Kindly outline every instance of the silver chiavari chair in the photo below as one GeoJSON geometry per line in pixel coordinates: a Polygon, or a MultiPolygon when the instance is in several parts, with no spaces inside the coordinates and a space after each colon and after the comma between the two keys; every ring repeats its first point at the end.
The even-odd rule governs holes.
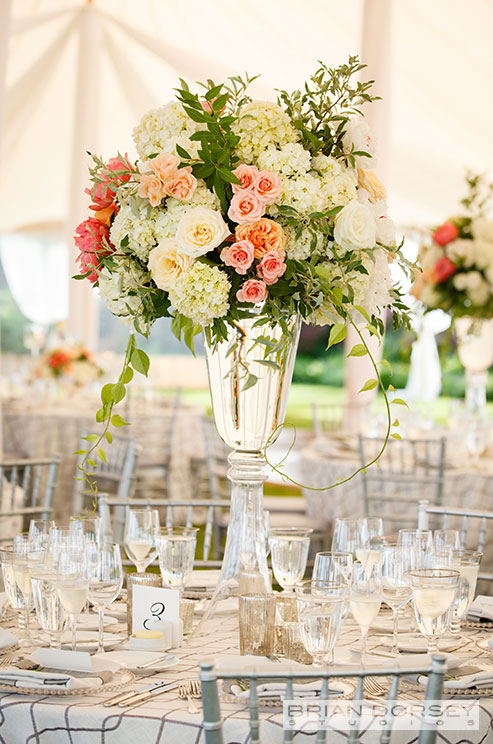
{"type": "MultiPolygon", "coordinates": [[[[445,438],[432,438],[430,439],[405,439],[388,441],[384,453],[378,461],[362,473],[365,516],[382,516],[385,522],[405,526],[414,522],[414,513],[411,505],[424,497],[437,506],[442,501],[445,455],[445,438]]],[[[380,438],[366,437],[359,435],[360,462],[362,467],[372,461],[379,453],[384,443],[380,438]]]]}
{"type": "MultiPolygon", "coordinates": [[[[411,669],[368,668],[360,669],[351,668],[332,670],[327,669],[316,671],[274,671],[262,674],[242,669],[240,663],[237,670],[216,673],[213,662],[207,661],[200,664],[200,674],[203,708],[203,726],[205,734],[205,744],[225,744],[217,680],[249,680],[250,684],[248,701],[249,715],[249,736],[243,739],[251,744],[269,744],[269,738],[261,738],[261,722],[259,716],[259,703],[257,684],[262,680],[271,682],[277,680],[286,681],[285,700],[294,700],[293,685],[295,681],[304,681],[322,680],[320,695],[316,699],[317,703],[322,704],[329,699],[329,681],[334,678],[357,678],[357,687],[353,700],[354,719],[359,720],[358,712],[364,697],[364,683],[366,677],[391,677],[390,689],[387,698],[388,710],[398,698],[400,678],[409,674],[429,675],[424,699],[429,702],[441,699],[446,665],[445,657],[433,654],[431,664],[411,669]]],[[[436,706],[430,706],[424,713],[418,740],[419,744],[435,744],[438,728],[433,725],[437,714],[436,706]]],[[[391,719],[389,724],[383,729],[379,740],[381,744],[388,744],[392,738],[391,719]]],[[[316,744],[326,744],[331,736],[327,730],[320,728],[317,733],[316,744]]],[[[356,725],[348,736],[349,744],[359,741],[362,733],[356,725]]],[[[295,734],[294,730],[284,729],[283,744],[293,741],[295,734]]],[[[399,732],[393,740],[399,742],[399,732]]],[[[310,727],[310,737],[314,730],[310,727]]],[[[385,697],[379,698],[384,703],[385,697]]]]}
{"type": "Polygon", "coordinates": [[[60,458],[55,455],[50,458],[34,459],[6,460],[0,463],[0,541],[11,539],[13,535],[7,535],[7,519],[16,518],[21,522],[18,532],[28,528],[30,519],[40,518],[45,519],[49,518],[52,511],[52,502],[60,458]]]}
{"type": "MultiPolygon", "coordinates": [[[[462,548],[474,549],[485,553],[487,546],[493,542],[493,512],[474,510],[449,506],[432,506],[428,500],[420,500],[418,506],[418,529],[458,529],[462,548]]],[[[484,571],[479,573],[478,578],[487,581],[493,581],[493,571],[484,571]]]]}
{"type": "Polygon", "coordinates": [[[123,544],[125,515],[128,508],[141,508],[158,509],[160,513],[160,522],[162,526],[198,526],[194,521],[194,511],[203,514],[204,508],[206,512],[206,519],[204,527],[204,537],[200,553],[196,558],[194,565],[197,568],[221,568],[222,561],[211,558],[213,535],[213,528],[215,520],[214,513],[217,510],[221,511],[230,508],[230,501],[222,499],[195,499],[191,500],[151,499],[129,499],[125,500],[99,493],[98,498],[98,508],[102,521],[104,538],[109,541],[123,544]],[[112,525],[112,510],[123,510],[123,520],[112,525]]]}
{"type": "MultiPolygon", "coordinates": [[[[106,462],[100,461],[97,468],[93,470],[94,474],[91,479],[95,481],[98,488],[114,490],[119,498],[125,499],[130,497],[134,482],[139,450],[135,439],[117,435],[113,435],[112,444],[105,446],[106,462]]],[[[74,481],[73,508],[75,514],[81,513],[86,506],[85,499],[93,498],[86,493],[88,489],[85,480],[81,478],[81,473],[79,467],[84,459],[84,455],[79,455],[77,461],[77,467],[74,481]]],[[[88,432],[82,431],[80,449],[87,450],[89,443],[83,437],[87,436],[88,432]]]]}

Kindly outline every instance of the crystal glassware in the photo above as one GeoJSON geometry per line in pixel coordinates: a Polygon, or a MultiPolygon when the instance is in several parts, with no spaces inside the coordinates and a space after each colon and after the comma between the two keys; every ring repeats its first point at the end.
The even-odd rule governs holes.
{"type": "Polygon", "coordinates": [[[83,532],[79,529],[71,529],[58,527],[50,528],[47,549],[50,554],[52,562],[56,565],[60,556],[64,550],[83,550],[86,544],[83,532]]]}
{"type": "Polygon", "coordinates": [[[353,560],[352,552],[341,552],[329,551],[327,552],[320,552],[316,554],[313,568],[312,579],[317,580],[327,580],[332,581],[340,579],[342,577],[347,584],[349,583],[351,576],[353,560]]]}
{"type": "Polygon", "coordinates": [[[362,540],[361,520],[357,519],[336,519],[335,521],[332,542],[332,552],[350,552],[356,559],[356,551],[367,546],[367,541],[362,540]]]}
{"type": "Polygon", "coordinates": [[[393,610],[393,640],[391,653],[398,655],[398,627],[399,611],[403,609],[412,597],[412,592],[409,575],[409,571],[413,568],[413,560],[412,551],[392,546],[384,546],[382,552],[383,557],[382,564],[382,600],[393,610]]]}
{"type": "Polygon", "coordinates": [[[294,622],[285,622],[279,629],[283,652],[283,656],[288,659],[307,665],[313,663],[313,658],[306,649],[301,633],[300,623],[298,621],[294,622]]]}
{"type": "Polygon", "coordinates": [[[458,530],[449,529],[444,529],[442,530],[435,530],[433,534],[433,547],[435,552],[439,552],[448,549],[460,549],[460,538],[458,530]]]}
{"type": "Polygon", "coordinates": [[[239,619],[240,655],[272,656],[274,650],[274,635],[276,600],[273,594],[266,595],[240,595],[239,600],[239,619]]]}
{"type": "Polygon", "coordinates": [[[29,536],[33,539],[35,546],[39,549],[47,547],[48,543],[49,535],[51,528],[54,528],[56,525],[54,520],[40,519],[31,519],[29,526],[29,536]]]}
{"type": "Polygon", "coordinates": [[[81,516],[71,516],[69,522],[69,530],[81,530],[86,541],[93,542],[99,545],[103,540],[103,536],[102,521],[100,517],[80,515],[81,516]]]}
{"type": "Polygon", "coordinates": [[[457,352],[460,360],[465,369],[466,387],[466,408],[469,414],[476,415],[480,419],[484,418],[486,407],[486,386],[489,367],[493,360],[493,322],[491,318],[477,318],[462,316],[454,320],[457,337],[457,352]]]}
{"type": "Polygon", "coordinates": [[[89,540],[86,547],[87,564],[89,580],[87,597],[96,609],[98,613],[98,653],[104,652],[104,611],[120,594],[123,582],[123,571],[119,544],[108,543],[99,544],[89,540]]]}
{"type": "Polygon", "coordinates": [[[298,620],[302,639],[306,650],[312,657],[314,666],[322,666],[333,662],[333,651],[339,632],[346,591],[346,585],[339,582],[309,580],[296,585],[296,593],[298,612],[298,620]]]}
{"type": "Polygon", "coordinates": [[[66,614],[57,592],[57,571],[47,550],[43,560],[30,564],[30,573],[32,585],[34,605],[38,622],[42,629],[50,637],[50,647],[61,648],[61,639],[66,619],[66,614]]]}
{"type": "Polygon", "coordinates": [[[450,619],[450,631],[455,634],[460,633],[461,623],[474,599],[475,595],[480,563],[483,554],[477,550],[451,550],[451,567],[459,572],[460,578],[455,600],[450,619]]]}
{"type": "Polygon", "coordinates": [[[33,605],[32,586],[29,568],[29,563],[30,557],[35,551],[35,542],[27,535],[19,535],[14,538],[12,560],[13,578],[23,598],[23,607],[24,637],[21,641],[23,645],[29,646],[33,643],[30,630],[30,614],[33,605]]]}
{"type": "Polygon", "coordinates": [[[148,565],[155,559],[157,554],[156,537],[159,530],[159,514],[157,510],[153,509],[128,509],[126,516],[124,532],[124,545],[128,556],[136,566],[137,572],[144,573],[148,565]]]}
{"type": "Polygon", "coordinates": [[[87,557],[85,548],[72,548],[64,548],[60,553],[57,565],[57,590],[58,596],[70,620],[72,636],[72,651],[76,651],[76,636],[77,620],[87,600],[89,587],[89,577],[87,557]]]}
{"type": "Polygon", "coordinates": [[[189,527],[164,527],[159,530],[156,540],[161,574],[164,586],[177,589],[182,593],[186,583],[192,574],[194,562],[198,529],[189,527]]]}
{"type": "Polygon", "coordinates": [[[414,556],[415,564],[414,568],[418,569],[430,567],[433,560],[433,536],[431,530],[409,529],[401,529],[398,534],[398,546],[406,550],[412,550],[414,556]]]}
{"type": "Polygon", "coordinates": [[[445,631],[448,625],[450,608],[454,602],[460,575],[456,570],[435,568],[433,569],[419,569],[409,572],[413,595],[413,601],[417,625],[421,633],[426,637],[428,646],[428,653],[435,653],[438,649],[438,639],[445,631]]]}
{"type": "Polygon", "coordinates": [[[302,580],[306,569],[312,529],[286,528],[270,529],[269,541],[271,553],[271,560],[274,577],[286,593],[292,593],[296,584],[302,580]]]}
{"type": "Polygon", "coordinates": [[[12,546],[3,546],[0,550],[0,558],[3,580],[5,589],[10,606],[17,612],[19,632],[20,637],[25,636],[25,623],[24,598],[20,589],[15,580],[13,566],[13,560],[14,552],[12,546]]]}
{"type": "Polygon", "coordinates": [[[366,646],[369,628],[378,615],[382,600],[382,573],[380,563],[375,563],[370,567],[360,562],[354,562],[353,567],[349,595],[349,605],[354,618],[360,627],[361,633],[361,664],[365,664],[366,646]]]}
{"type": "Polygon", "coordinates": [[[180,598],[180,602],[179,609],[180,618],[183,623],[183,634],[185,635],[190,633],[192,629],[195,610],[195,603],[193,600],[189,599],[180,598]]]}

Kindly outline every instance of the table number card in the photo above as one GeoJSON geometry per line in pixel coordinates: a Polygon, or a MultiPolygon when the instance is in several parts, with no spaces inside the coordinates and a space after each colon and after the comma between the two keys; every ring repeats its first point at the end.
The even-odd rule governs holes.
{"type": "Polygon", "coordinates": [[[133,595],[132,634],[140,630],[158,630],[160,625],[166,622],[179,623],[180,618],[179,609],[179,599],[180,595],[179,590],[144,586],[134,585],[132,589],[133,595]]]}

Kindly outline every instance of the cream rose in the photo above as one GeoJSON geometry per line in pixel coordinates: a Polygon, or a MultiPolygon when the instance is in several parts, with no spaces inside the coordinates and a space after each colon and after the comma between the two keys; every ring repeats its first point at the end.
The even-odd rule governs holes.
{"type": "Polygon", "coordinates": [[[219,246],[229,235],[230,231],[220,212],[199,205],[187,212],[179,222],[176,234],[176,239],[179,245],[180,252],[192,257],[198,257],[219,246]]]}
{"type": "Polygon", "coordinates": [[[180,247],[176,239],[172,239],[164,238],[149,254],[148,266],[153,280],[158,288],[168,291],[174,287],[177,281],[183,272],[191,268],[193,261],[191,257],[180,252],[180,247]]]}
{"type": "Polygon", "coordinates": [[[376,227],[374,217],[370,208],[356,200],[353,200],[345,206],[337,216],[335,220],[334,239],[337,245],[347,250],[362,249],[366,249],[374,247],[376,242],[376,227]]]}
{"type": "Polygon", "coordinates": [[[356,167],[364,169],[369,168],[370,164],[375,166],[376,146],[376,140],[372,135],[369,127],[365,120],[362,116],[355,116],[349,120],[342,141],[344,151],[347,155],[352,152],[363,152],[368,153],[369,157],[360,155],[355,156],[356,167]]]}

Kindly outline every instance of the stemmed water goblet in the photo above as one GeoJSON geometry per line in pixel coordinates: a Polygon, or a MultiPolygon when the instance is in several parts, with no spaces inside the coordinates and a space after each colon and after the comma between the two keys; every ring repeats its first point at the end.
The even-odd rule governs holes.
{"type": "Polygon", "coordinates": [[[186,584],[192,573],[193,569],[197,537],[198,529],[190,527],[164,527],[159,530],[156,540],[158,552],[160,569],[164,586],[177,589],[182,593],[186,584]]]}
{"type": "Polygon", "coordinates": [[[431,530],[409,529],[401,529],[398,534],[398,540],[397,545],[403,549],[413,551],[415,563],[414,568],[419,569],[429,567],[433,559],[433,538],[431,530]]]}
{"type": "Polygon", "coordinates": [[[417,625],[421,633],[426,637],[428,646],[428,653],[435,653],[438,648],[438,639],[446,630],[449,619],[450,609],[455,600],[456,592],[460,576],[459,571],[446,568],[433,568],[431,569],[419,569],[409,572],[413,595],[413,602],[417,625]]]}
{"type": "Polygon", "coordinates": [[[312,580],[333,581],[343,579],[346,584],[350,583],[353,561],[352,553],[346,552],[327,551],[316,553],[312,575],[312,580]]]}
{"type": "Polygon", "coordinates": [[[50,530],[56,526],[55,520],[41,519],[31,519],[28,532],[29,536],[33,541],[37,549],[41,549],[47,547],[50,530]]]}
{"type": "Polygon", "coordinates": [[[98,613],[98,653],[104,652],[104,610],[117,598],[121,591],[123,582],[123,572],[120,549],[119,545],[110,543],[98,544],[94,542],[88,542],[86,548],[87,565],[89,580],[87,598],[92,602],[98,613]]]}
{"type": "Polygon", "coordinates": [[[382,564],[382,594],[383,600],[393,611],[393,636],[391,653],[398,656],[398,625],[399,611],[408,603],[412,596],[412,591],[408,573],[413,567],[413,556],[411,551],[395,546],[383,546],[382,553],[383,557],[382,564]]]}
{"type": "Polygon", "coordinates": [[[80,530],[83,534],[86,541],[93,542],[99,545],[102,541],[103,537],[102,522],[101,518],[97,517],[81,515],[82,516],[74,516],[70,517],[69,528],[72,531],[80,530]]]}
{"type": "Polygon", "coordinates": [[[452,549],[460,549],[460,538],[458,530],[446,529],[441,530],[435,530],[433,534],[433,547],[435,552],[439,552],[443,550],[452,549]]]}
{"type": "Polygon", "coordinates": [[[313,665],[319,667],[333,662],[333,650],[339,633],[346,592],[346,585],[340,581],[329,581],[309,580],[300,583],[295,587],[300,632],[303,643],[307,651],[313,658],[313,665]]]}
{"type": "Polygon", "coordinates": [[[353,564],[351,581],[349,589],[349,605],[354,618],[360,627],[361,633],[361,663],[365,664],[366,645],[369,629],[379,612],[382,600],[382,575],[381,566],[379,562],[369,566],[358,561],[353,564]]]}
{"type": "Polygon", "coordinates": [[[77,620],[88,598],[89,580],[88,564],[85,547],[69,547],[62,550],[58,558],[57,569],[57,593],[62,605],[70,620],[72,639],[72,651],[76,651],[76,636],[77,620]]]}
{"type": "Polygon", "coordinates": [[[127,511],[124,531],[124,545],[128,556],[136,566],[137,572],[144,573],[148,565],[155,559],[157,554],[156,537],[159,530],[159,514],[157,510],[153,509],[130,509],[127,511]]]}
{"type": "Polygon", "coordinates": [[[272,570],[277,581],[283,589],[283,593],[293,594],[296,584],[302,581],[306,568],[310,543],[310,536],[313,531],[312,529],[292,528],[276,528],[270,530],[269,542],[270,546],[272,570]]]}
{"type": "Polygon", "coordinates": [[[361,524],[362,520],[356,519],[336,519],[335,521],[331,548],[333,552],[348,552],[352,554],[355,560],[357,550],[367,546],[362,543],[362,531],[361,524]]]}

